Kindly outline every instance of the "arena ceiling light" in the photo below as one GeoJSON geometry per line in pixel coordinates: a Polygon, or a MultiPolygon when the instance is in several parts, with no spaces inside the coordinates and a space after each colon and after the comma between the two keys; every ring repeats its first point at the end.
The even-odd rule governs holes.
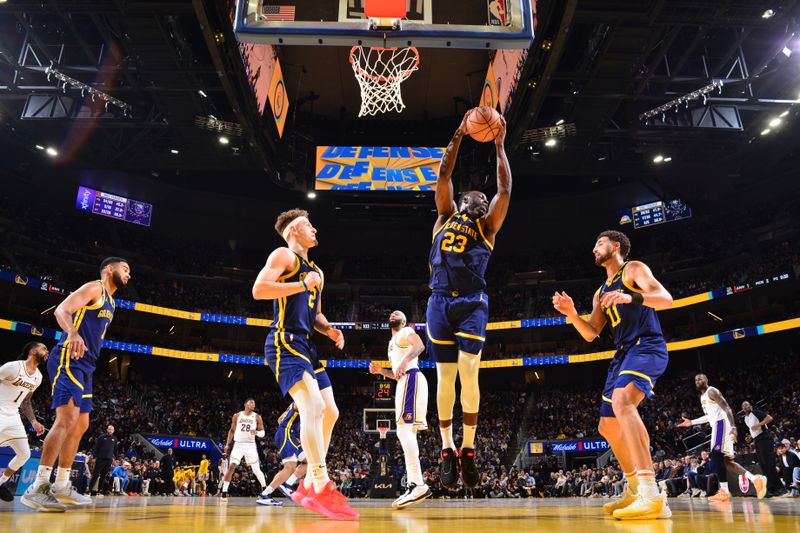
{"type": "Polygon", "coordinates": [[[198,92],[199,95],[204,98],[207,98],[207,94],[201,89],[199,89],[198,92]]]}
{"type": "Polygon", "coordinates": [[[559,126],[565,123],[565,121],[564,119],[560,119],[556,122],[556,126],[559,126]]]}
{"type": "Polygon", "coordinates": [[[175,149],[171,149],[170,152],[175,155],[179,154],[179,150],[175,149]]]}
{"type": "Polygon", "coordinates": [[[53,157],[57,157],[58,155],[58,151],[55,149],[51,147],[47,147],[46,149],[46,153],[50,156],[53,157]]]}
{"type": "Polygon", "coordinates": [[[317,196],[316,192],[311,191],[307,193],[307,198],[311,199],[315,199],[317,196]]]}
{"type": "Polygon", "coordinates": [[[41,145],[37,144],[35,146],[36,149],[41,150],[45,150],[45,147],[41,145]]]}
{"type": "Polygon", "coordinates": [[[766,20],[772,18],[777,13],[772,9],[767,9],[762,13],[761,18],[766,20]]]}
{"type": "Polygon", "coordinates": [[[664,162],[664,156],[660,154],[657,154],[653,159],[653,163],[660,164],[660,163],[664,162]]]}
{"type": "Polygon", "coordinates": [[[762,129],[761,134],[763,136],[768,135],[771,131],[771,129],[767,128],[763,130],[762,129]]]}
{"type": "Polygon", "coordinates": [[[780,126],[782,122],[781,118],[776,117],[771,120],[770,120],[769,124],[768,124],[770,128],[776,128],[780,126]]]}
{"type": "Polygon", "coordinates": [[[225,136],[220,136],[219,139],[219,143],[223,145],[227,145],[230,143],[229,139],[225,136]]]}
{"type": "Polygon", "coordinates": [[[557,144],[557,140],[554,138],[550,138],[545,142],[545,146],[551,148],[556,146],[557,144]]]}
{"type": "Polygon", "coordinates": [[[785,111],[779,115],[780,118],[784,118],[789,115],[789,110],[787,110],[785,111]]]}

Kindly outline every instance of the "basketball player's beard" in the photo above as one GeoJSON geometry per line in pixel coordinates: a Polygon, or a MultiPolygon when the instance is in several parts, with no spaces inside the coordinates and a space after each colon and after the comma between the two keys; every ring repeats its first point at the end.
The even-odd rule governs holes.
{"type": "Polygon", "coordinates": [[[393,329],[398,328],[401,326],[402,322],[400,319],[392,320],[390,318],[389,323],[390,327],[393,329]]]}
{"type": "Polygon", "coordinates": [[[605,263],[606,262],[611,259],[612,255],[611,253],[607,253],[596,258],[595,260],[596,266],[598,266],[602,267],[605,263]]]}
{"type": "Polygon", "coordinates": [[[35,354],[35,361],[37,366],[41,365],[46,361],[47,357],[47,353],[43,354],[35,354]]]}
{"type": "Polygon", "coordinates": [[[124,289],[126,287],[126,283],[118,272],[113,272],[112,275],[112,281],[118,290],[124,289]]]}

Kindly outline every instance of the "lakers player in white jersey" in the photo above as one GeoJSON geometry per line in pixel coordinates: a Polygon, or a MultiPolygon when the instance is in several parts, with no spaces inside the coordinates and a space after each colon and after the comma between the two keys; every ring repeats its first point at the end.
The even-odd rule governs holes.
{"type": "Polygon", "coordinates": [[[259,482],[263,491],[267,486],[264,474],[261,470],[255,438],[264,438],[265,432],[262,417],[254,411],[255,407],[255,400],[249,397],[244,404],[244,410],[233,415],[231,426],[229,430],[224,454],[229,454],[230,460],[229,467],[223,479],[221,501],[227,501],[229,484],[236,469],[243,457],[259,482]]]}
{"type": "MultiPolygon", "coordinates": [[[[42,382],[42,375],[38,368],[48,357],[48,349],[44,344],[37,342],[29,342],[22,349],[22,359],[6,363],[0,367],[0,447],[11,447],[16,454],[0,477],[0,498],[4,501],[13,501],[13,495],[5,484],[25,463],[31,455],[27,434],[20,416],[20,409],[39,436],[45,432],[44,426],[36,419],[31,400],[32,395],[42,382]]],[[[53,510],[63,510],[62,506],[53,510]]]]}
{"type": "Polygon", "coordinates": [[[695,386],[701,394],[701,405],[705,416],[693,420],[683,417],[677,427],[688,427],[705,423],[710,424],[712,430],[711,439],[711,455],[716,467],[720,488],[717,494],[708,498],[711,501],[729,501],[731,497],[728,487],[726,467],[731,469],[739,475],[744,475],[755,487],[757,496],[760,500],[765,496],[767,488],[766,477],[753,474],[734,461],[734,450],[733,446],[737,438],[737,431],[732,410],[725,399],[717,388],[709,386],[709,382],[706,374],[697,374],[695,378],[695,386]]]}
{"type": "Polygon", "coordinates": [[[407,323],[407,319],[403,312],[394,310],[388,320],[393,334],[388,347],[388,355],[392,369],[384,369],[373,361],[370,366],[370,373],[397,380],[395,400],[397,435],[403,449],[408,481],[407,491],[392,503],[392,507],[398,509],[417,504],[432,496],[432,492],[423,479],[416,432],[427,429],[426,417],[428,398],[428,386],[425,376],[419,371],[418,358],[425,348],[421,339],[407,323]]]}

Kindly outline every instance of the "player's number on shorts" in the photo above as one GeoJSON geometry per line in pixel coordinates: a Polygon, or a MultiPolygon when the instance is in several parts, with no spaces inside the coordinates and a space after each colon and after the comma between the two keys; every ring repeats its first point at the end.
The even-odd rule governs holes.
{"type": "Polygon", "coordinates": [[[621,319],[616,304],[611,307],[606,309],[606,314],[611,322],[611,326],[616,327],[621,321],[621,319]]]}
{"type": "Polygon", "coordinates": [[[18,395],[12,403],[16,404],[18,402],[25,392],[26,391],[20,391],[19,395],[18,395]]]}
{"type": "Polygon", "coordinates": [[[464,252],[467,241],[466,237],[462,235],[457,235],[451,232],[446,232],[443,237],[441,244],[441,250],[447,252],[451,251],[455,253],[460,253],[464,252]]]}

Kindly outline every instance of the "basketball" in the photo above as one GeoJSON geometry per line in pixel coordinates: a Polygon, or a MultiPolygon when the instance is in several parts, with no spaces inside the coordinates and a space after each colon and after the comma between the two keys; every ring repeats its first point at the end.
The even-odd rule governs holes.
{"type": "Polygon", "coordinates": [[[472,109],[467,118],[466,123],[467,133],[475,140],[479,142],[488,142],[494,140],[501,127],[501,116],[496,110],[488,106],[483,106],[472,109]]]}

